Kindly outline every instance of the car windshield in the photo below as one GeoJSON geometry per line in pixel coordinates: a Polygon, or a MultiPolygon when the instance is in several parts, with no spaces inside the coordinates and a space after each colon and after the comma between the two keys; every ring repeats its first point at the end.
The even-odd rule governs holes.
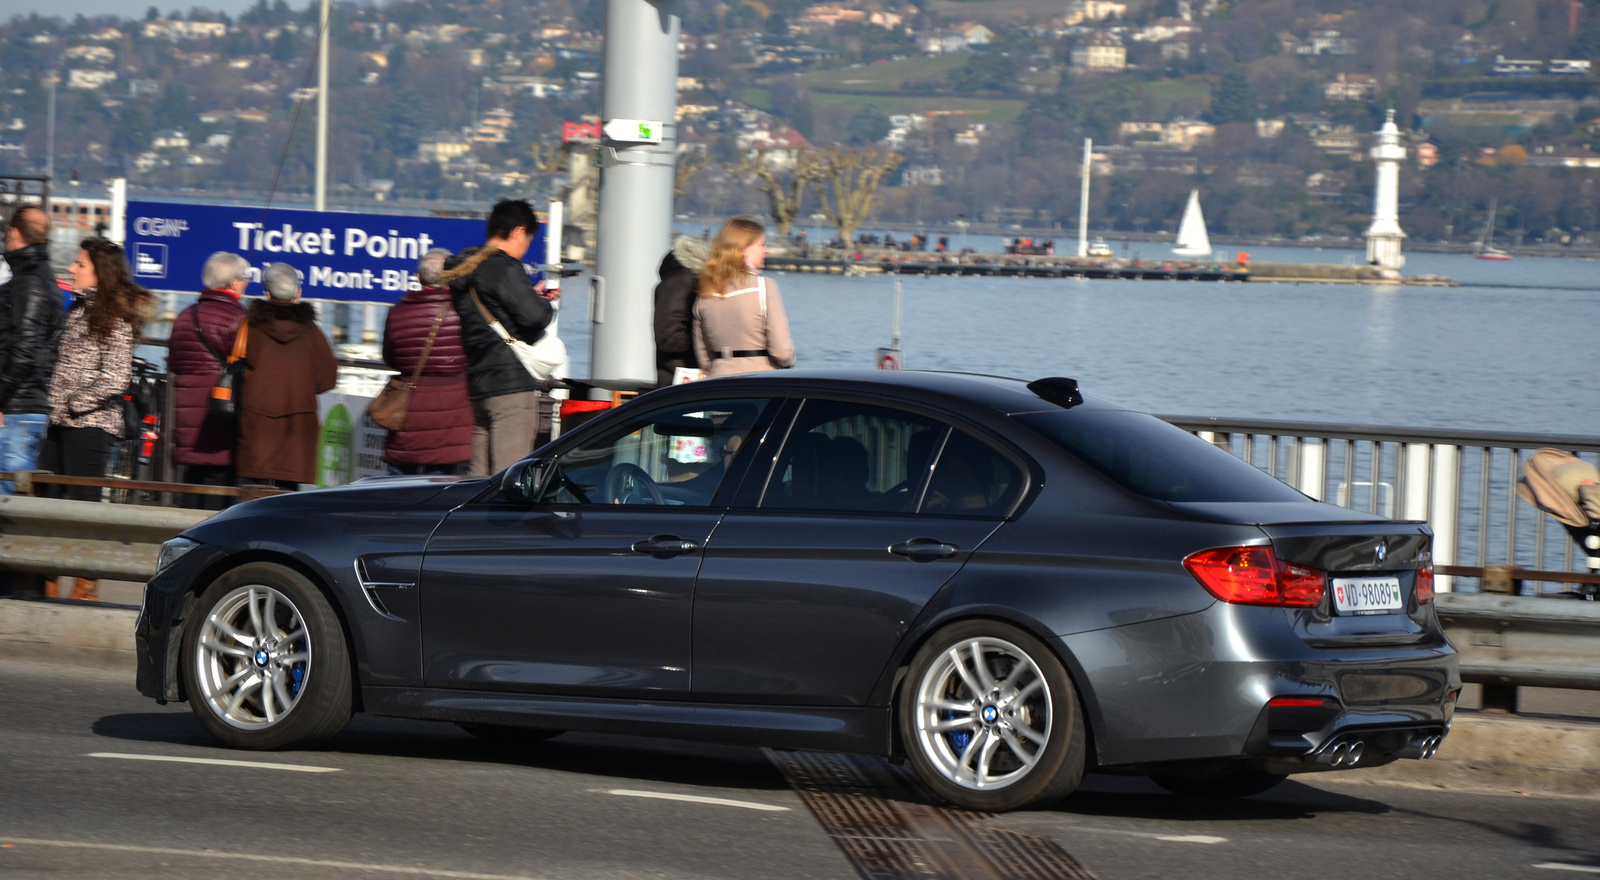
{"type": "Polygon", "coordinates": [[[1066,450],[1075,457],[1127,489],[1152,499],[1174,502],[1266,502],[1305,501],[1305,496],[1246,462],[1180,428],[1144,413],[1114,410],[1083,410],[1021,414],[1017,420],[1066,450]]]}

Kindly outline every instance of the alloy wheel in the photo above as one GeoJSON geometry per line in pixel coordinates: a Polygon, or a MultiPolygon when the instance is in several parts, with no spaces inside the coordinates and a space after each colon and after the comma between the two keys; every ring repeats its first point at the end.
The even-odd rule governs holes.
{"type": "Polygon", "coordinates": [[[193,662],[203,699],[214,715],[230,726],[243,730],[258,730],[275,725],[298,705],[310,672],[312,645],[303,617],[292,601],[283,593],[273,587],[257,584],[238,587],[223,596],[204,620],[193,662]]]}
{"type": "Polygon", "coordinates": [[[1039,761],[1049,741],[1054,718],[1049,684],[1036,662],[1013,643],[989,636],[963,640],[946,649],[928,668],[917,686],[914,721],[919,747],[943,778],[964,788],[979,791],[1003,788],[1025,777],[1039,761]]]}

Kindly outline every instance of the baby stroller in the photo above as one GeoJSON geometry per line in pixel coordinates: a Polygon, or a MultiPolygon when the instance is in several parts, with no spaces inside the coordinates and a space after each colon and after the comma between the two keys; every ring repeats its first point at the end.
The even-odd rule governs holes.
{"type": "MultiPolygon", "coordinates": [[[[1587,565],[1591,572],[1600,571],[1600,469],[1567,452],[1552,448],[1543,448],[1536,451],[1523,466],[1523,473],[1516,490],[1519,497],[1550,515],[1563,525],[1575,543],[1585,550],[1587,565]]],[[[1563,596],[1593,601],[1600,598],[1600,584],[1579,584],[1563,596]]]]}

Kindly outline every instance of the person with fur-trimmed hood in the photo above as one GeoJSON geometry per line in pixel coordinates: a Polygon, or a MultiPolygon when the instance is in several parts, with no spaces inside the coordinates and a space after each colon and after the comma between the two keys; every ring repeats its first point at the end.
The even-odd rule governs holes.
{"type": "Polygon", "coordinates": [[[486,222],[487,244],[467,249],[447,260],[440,281],[451,288],[467,359],[468,392],[475,412],[470,473],[477,476],[489,476],[526,457],[535,447],[537,437],[549,429],[538,403],[544,384],[526,369],[485,318],[485,311],[511,336],[533,345],[542,337],[554,317],[555,308],[544,294],[542,280],[536,288],[521,262],[537,236],[539,224],[533,208],[526,200],[503,199],[495,204],[486,222]]]}
{"type": "Polygon", "coordinates": [[[239,433],[236,468],[240,483],[264,484],[293,491],[301,484],[317,482],[317,444],[320,431],[317,395],[336,386],[338,365],[328,340],[317,325],[315,311],[309,303],[301,302],[300,274],[289,264],[272,263],[262,271],[262,283],[268,296],[251,304],[238,332],[247,333],[244,371],[238,411],[239,433]]]}
{"type": "Polygon", "coordinates": [[[654,290],[654,330],[659,388],[671,384],[677,368],[693,368],[697,366],[693,343],[693,306],[697,294],[700,271],[706,263],[709,247],[703,240],[684,235],[676,238],[669,253],[663,258],[658,271],[660,282],[654,290]]]}

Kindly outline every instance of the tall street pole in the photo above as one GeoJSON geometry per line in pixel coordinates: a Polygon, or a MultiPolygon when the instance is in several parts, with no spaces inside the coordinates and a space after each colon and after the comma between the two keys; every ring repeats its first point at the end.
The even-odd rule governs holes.
{"type": "Polygon", "coordinates": [[[55,138],[56,104],[57,71],[51,70],[46,73],[45,80],[48,95],[47,114],[46,176],[53,184],[54,172],[55,138]]]}
{"type": "Polygon", "coordinates": [[[321,0],[318,54],[317,124],[316,128],[314,206],[317,211],[326,211],[328,114],[329,100],[329,57],[331,0],[321,0]]]}
{"type": "Polygon", "coordinates": [[[681,0],[607,0],[603,72],[601,164],[597,230],[597,251],[590,306],[593,328],[590,379],[616,387],[647,387],[655,383],[653,318],[655,270],[669,246],[674,189],[676,87],[681,0]]]}
{"type": "Polygon", "coordinates": [[[1081,172],[1081,189],[1077,256],[1082,257],[1087,256],[1088,251],[1087,238],[1087,229],[1089,206],[1091,165],[1092,155],[1092,139],[1086,138],[1084,142],[1084,148],[1081,172]]]}

